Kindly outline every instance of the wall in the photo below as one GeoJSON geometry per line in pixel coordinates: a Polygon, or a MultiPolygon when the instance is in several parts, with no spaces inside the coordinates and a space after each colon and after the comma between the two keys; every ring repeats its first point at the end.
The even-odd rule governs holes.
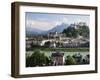
{"type": "MultiPolygon", "coordinates": [[[[100,4],[99,0],[0,0],[1,1],[0,4],[0,55],[1,53],[0,58],[0,80],[17,80],[17,79],[11,77],[10,74],[11,74],[10,72],[11,68],[10,70],[11,66],[11,59],[10,61],[11,57],[11,2],[16,1],[27,1],[34,2],[49,3],[64,4],[82,5],[97,6],[98,6],[99,10],[100,8],[99,4],[100,4]]],[[[90,74],[70,75],[59,76],[47,77],[29,78],[27,78],[25,79],[26,78],[18,79],[19,80],[100,80],[100,70],[99,68],[99,73],[95,74],[90,74]]],[[[97,61],[100,61],[100,57],[99,59],[100,53],[99,55],[100,49],[98,52],[98,56],[99,60],[97,61]]],[[[100,26],[99,28],[100,23],[99,22],[98,29],[98,34],[100,34],[99,30],[100,26]]],[[[100,21],[100,16],[98,16],[98,20],[100,21]]],[[[99,36],[98,41],[100,41],[100,37],[99,36]]],[[[98,67],[100,67],[100,64],[98,64],[98,67]]],[[[97,14],[100,14],[100,10],[99,13],[97,14]]],[[[99,45],[99,42],[98,43],[99,45]]]]}

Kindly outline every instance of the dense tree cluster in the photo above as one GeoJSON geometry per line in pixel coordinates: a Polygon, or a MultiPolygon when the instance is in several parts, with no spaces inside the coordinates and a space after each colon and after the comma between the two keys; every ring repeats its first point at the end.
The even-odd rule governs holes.
{"type": "MultiPolygon", "coordinates": [[[[35,50],[31,56],[27,56],[26,59],[26,67],[30,67],[41,66],[53,66],[52,60],[53,60],[51,56],[49,57],[45,55],[45,54],[38,50],[36,50],[36,52],[35,50]]],[[[76,54],[65,56],[65,61],[64,65],[74,65],[85,64],[89,64],[89,55],[85,55],[85,57],[84,57],[79,53],[80,54],[76,54]]]]}
{"type": "Polygon", "coordinates": [[[66,29],[64,29],[62,33],[65,33],[67,37],[71,37],[76,38],[78,35],[78,31],[73,27],[69,27],[66,29]]]}
{"type": "Polygon", "coordinates": [[[87,26],[79,26],[78,30],[78,34],[84,37],[89,38],[89,27],[87,26]]]}
{"type": "Polygon", "coordinates": [[[86,38],[89,38],[89,27],[87,26],[78,26],[78,28],[73,27],[69,26],[68,28],[64,29],[62,33],[65,33],[67,37],[71,37],[75,38],[79,36],[78,35],[82,36],[86,38]]]}
{"type": "Polygon", "coordinates": [[[26,67],[40,66],[44,66],[48,65],[48,64],[50,61],[48,57],[43,53],[42,53],[38,50],[34,51],[34,53],[30,56],[26,57],[26,67]]]}
{"type": "Polygon", "coordinates": [[[75,59],[71,56],[69,55],[70,56],[66,56],[65,65],[75,65],[76,63],[75,59]]]}
{"type": "Polygon", "coordinates": [[[71,55],[66,56],[65,61],[65,65],[74,65],[85,64],[89,64],[90,62],[89,58],[90,60],[89,55],[90,54],[85,55],[84,57],[79,53],[77,54],[75,54],[71,56],[71,55]]]}

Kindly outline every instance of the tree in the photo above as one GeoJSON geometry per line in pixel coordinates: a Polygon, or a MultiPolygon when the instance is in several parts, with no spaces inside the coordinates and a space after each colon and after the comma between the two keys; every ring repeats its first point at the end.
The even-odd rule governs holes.
{"type": "Polygon", "coordinates": [[[66,30],[65,28],[62,33],[65,33],[67,37],[74,37],[74,38],[78,37],[78,35],[82,36],[86,38],[89,38],[89,27],[85,25],[82,26],[78,25],[77,28],[69,26],[66,30]]]}
{"type": "Polygon", "coordinates": [[[78,30],[78,33],[79,35],[84,37],[89,38],[89,27],[87,26],[79,26],[77,32],[78,30]]]}
{"type": "Polygon", "coordinates": [[[29,67],[40,66],[44,66],[48,65],[49,61],[49,58],[43,53],[42,53],[38,50],[34,51],[34,52],[31,56],[26,58],[26,66],[29,67]]]}
{"type": "Polygon", "coordinates": [[[26,58],[26,67],[31,67],[31,60],[29,56],[27,57],[26,58]]]}
{"type": "Polygon", "coordinates": [[[66,30],[65,28],[62,33],[65,33],[67,37],[72,37],[76,38],[78,35],[78,34],[77,30],[73,27],[69,26],[66,30]]]}
{"type": "Polygon", "coordinates": [[[46,47],[50,47],[50,41],[46,41],[48,42],[45,42],[44,46],[46,47]]]}
{"type": "Polygon", "coordinates": [[[76,63],[75,59],[71,56],[66,56],[65,63],[65,65],[75,65],[76,63]]]}

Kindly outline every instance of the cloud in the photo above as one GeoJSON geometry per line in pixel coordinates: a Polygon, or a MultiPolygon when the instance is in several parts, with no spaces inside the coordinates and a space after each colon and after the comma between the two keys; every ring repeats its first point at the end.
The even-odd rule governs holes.
{"type": "Polygon", "coordinates": [[[67,24],[68,23],[68,19],[67,18],[63,18],[62,21],[62,23],[66,23],[67,24]]]}
{"type": "Polygon", "coordinates": [[[68,19],[67,18],[63,18],[60,20],[55,22],[56,25],[59,25],[63,23],[68,24],[68,19]]]}
{"type": "Polygon", "coordinates": [[[67,18],[63,18],[58,21],[56,21],[54,22],[55,26],[57,25],[61,25],[63,23],[68,24],[68,19],[67,18]]]}
{"type": "Polygon", "coordinates": [[[56,21],[55,23],[54,21],[55,27],[57,25],[61,25],[63,23],[60,21],[56,21]]]}
{"type": "Polygon", "coordinates": [[[43,20],[42,19],[38,20],[27,19],[26,22],[26,27],[30,27],[34,29],[34,28],[39,29],[45,31],[49,30],[53,28],[58,25],[61,25],[63,23],[68,24],[68,19],[66,18],[62,18],[62,19],[55,21],[57,20],[53,21],[49,21],[43,20]]]}
{"type": "Polygon", "coordinates": [[[46,21],[38,20],[27,20],[26,22],[26,26],[29,27],[38,29],[46,31],[44,30],[48,30],[54,27],[56,25],[54,23],[46,21]]]}
{"type": "Polygon", "coordinates": [[[75,21],[79,23],[80,22],[85,22],[81,20],[83,19],[78,19],[75,21]]]}

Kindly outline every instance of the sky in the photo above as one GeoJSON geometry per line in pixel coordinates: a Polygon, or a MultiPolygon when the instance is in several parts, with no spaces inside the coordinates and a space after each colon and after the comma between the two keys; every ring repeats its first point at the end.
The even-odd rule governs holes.
{"type": "Polygon", "coordinates": [[[69,24],[69,25],[74,23],[83,22],[85,22],[88,26],[89,24],[89,15],[85,15],[73,14],[66,14],[52,13],[38,13],[30,12],[26,12],[25,15],[26,27],[30,27],[34,29],[34,28],[37,29],[45,31],[49,30],[53,28],[58,25],[63,24],[61,23],[69,24]]]}

